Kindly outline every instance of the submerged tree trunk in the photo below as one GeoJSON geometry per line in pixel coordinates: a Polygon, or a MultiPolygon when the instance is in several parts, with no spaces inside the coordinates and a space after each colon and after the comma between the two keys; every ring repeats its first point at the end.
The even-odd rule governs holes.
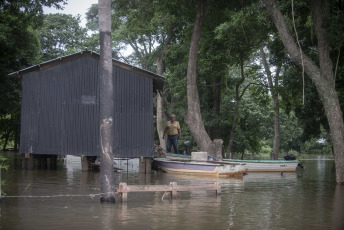
{"type": "Polygon", "coordinates": [[[187,74],[187,100],[188,108],[187,112],[185,116],[185,121],[188,126],[193,137],[200,151],[208,152],[208,154],[214,156],[220,160],[222,159],[222,140],[215,141],[211,141],[209,136],[205,129],[201,114],[199,96],[197,86],[197,56],[198,48],[201,32],[202,25],[205,12],[206,4],[206,0],[197,0],[197,13],[191,40],[189,54],[187,74]]]}
{"type": "Polygon", "coordinates": [[[115,202],[114,183],[114,175],[113,164],[114,157],[113,153],[114,139],[114,132],[113,119],[114,115],[113,96],[112,64],[111,32],[111,0],[98,0],[99,5],[99,9],[98,13],[99,17],[100,47],[100,78],[99,82],[100,88],[100,145],[101,149],[100,174],[101,192],[102,194],[100,198],[101,202],[115,202]]]}
{"type": "Polygon", "coordinates": [[[278,159],[280,144],[281,135],[280,134],[280,122],[279,107],[278,90],[277,92],[278,85],[278,81],[279,75],[281,68],[280,66],[277,67],[274,81],[273,82],[272,76],[269,65],[268,65],[265,53],[263,49],[263,47],[260,48],[260,52],[262,59],[263,65],[268,79],[268,83],[272,97],[272,103],[274,114],[274,141],[272,155],[271,153],[270,157],[273,161],[278,159]]]}
{"type": "Polygon", "coordinates": [[[327,2],[320,0],[313,1],[312,9],[315,32],[318,40],[319,67],[307,56],[302,52],[293,39],[283,16],[279,10],[274,0],[263,0],[270,15],[278,30],[284,45],[291,59],[298,65],[303,68],[314,84],[323,103],[329,124],[330,128],[333,145],[335,159],[336,173],[336,180],[337,184],[344,184],[344,131],[342,111],[341,110],[337,93],[335,89],[335,81],[332,66],[332,62],[329,55],[329,46],[326,37],[326,31],[323,25],[323,21],[324,13],[327,9],[327,2]]]}
{"type": "MultiPolygon", "coordinates": [[[[158,92],[157,95],[157,112],[156,119],[157,130],[159,138],[159,142],[160,146],[162,149],[166,149],[166,140],[164,140],[163,136],[165,125],[165,120],[163,114],[163,99],[164,95],[163,92],[158,92]]],[[[163,45],[163,47],[158,56],[156,61],[157,65],[157,74],[162,75],[164,71],[165,67],[165,65],[163,59],[164,56],[169,44],[170,44],[173,36],[173,28],[171,27],[168,32],[168,34],[166,39],[163,45]]]]}

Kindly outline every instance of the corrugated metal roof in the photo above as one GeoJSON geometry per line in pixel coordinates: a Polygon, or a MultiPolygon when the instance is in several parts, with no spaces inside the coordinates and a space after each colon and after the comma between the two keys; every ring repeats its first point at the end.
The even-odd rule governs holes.
{"type": "MultiPolygon", "coordinates": [[[[80,52],[65,56],[54,59],[17,71],[9,74],[11,76],[15,76],[20,78],[24,75],[33,71],[35,71],[49,68],[53,66],[73,60],[76,58],[78,58],[83,55],[90,55],[95,58],[99,59],[100,55],[97,52],[85,50],[80,52]]],[[[153,79],[153,90],[162,90],[164,85],[165,78],[162,76],[147,70],[142,69],[114,59],[112,59],[112,61],[113,65],[130,71],[138,73],[140,75],[153,79]]]]}

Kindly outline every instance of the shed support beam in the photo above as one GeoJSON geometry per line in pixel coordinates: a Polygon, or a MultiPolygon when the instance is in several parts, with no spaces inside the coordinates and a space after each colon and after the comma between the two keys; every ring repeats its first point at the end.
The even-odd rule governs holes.
{"type": "Polygon", "coordinates": [[[143,173],[144,175],[144,173],[148,174],[151,173],[152,163],[152,158],[148,157],[140,157],[139,162],[139,173],[143,173]]]}

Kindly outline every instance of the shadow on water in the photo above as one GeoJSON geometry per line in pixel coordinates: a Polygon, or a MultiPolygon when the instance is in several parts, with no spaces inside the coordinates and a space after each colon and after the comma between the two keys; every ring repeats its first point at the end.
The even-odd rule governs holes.
{"type": "Polygon", "coordinates": [[[196,185],[219,182],[222,188],[222,196],[215,197],[214,191],[201,191],[181,192],[178,200],[161,200],[163,192],[128,193],[128,203],[120,203],[116,194],[116,204],[101,204],[99,200],[100,188],[99,172],[95,171],[82,172],[80,158],[76,157],[68,157],[66,162],[59,160],[57,170],[22,170],[20,156],[8,154],[10,167],[8,171],[2,171],[2,176],[6,181],[4,189],[8,197],[3,197],[1,206],[0,229],[62,229],[66,230],[73,229],[173,229],[344,229],[343,215],[344,211],[344,187],[335,185],[334,164],[332,160],[321,159],[305,161],[305,169],[299,169],[294,173],[250,173],[241,178],[222,178],[206,177],[158,172],[154,171],[147,175],[138,173],[138,160],[124,160],[117,163],[123,171],[115,173],[115,185],[124,182],[131,184],[169,184],[172,180],[181,185],[196,185]]]}

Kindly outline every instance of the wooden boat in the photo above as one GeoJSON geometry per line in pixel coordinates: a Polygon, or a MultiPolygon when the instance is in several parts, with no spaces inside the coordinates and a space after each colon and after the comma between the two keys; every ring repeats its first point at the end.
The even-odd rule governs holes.
{"type": "Polygon", "coordinates": [[[225,162],[240,163],[245,163],[245,167],[247,168],[247,172],[294,172],[298,166],[299,162],[298,160],[244,160],[228,159],[224,159],[225,162]]]}
{"type": "Polygon", "coordinates": [[[240,163],[218,163],[206,161],[196,161],[189,159],[180,160],[180,159],[155,158],[154,158],[154,162],[156,163],[158,168],[166,172],[184,173],[201,175],[222,176],[243,176],[246,170],[240,163]]]}
{"type": "MultiPolygon", "coordinates": [[[[246,168],[247,172],[294,172],[299,164],[299,160],[247,160],[227,159],[223,159],[224,162],[231,163],[237,163],[241,164],[246,168]]],[[[169,159],[189,159],[192,158],[188,155],[177,154],[169,153],[164,153],[165,157],[169,159]]]]}

